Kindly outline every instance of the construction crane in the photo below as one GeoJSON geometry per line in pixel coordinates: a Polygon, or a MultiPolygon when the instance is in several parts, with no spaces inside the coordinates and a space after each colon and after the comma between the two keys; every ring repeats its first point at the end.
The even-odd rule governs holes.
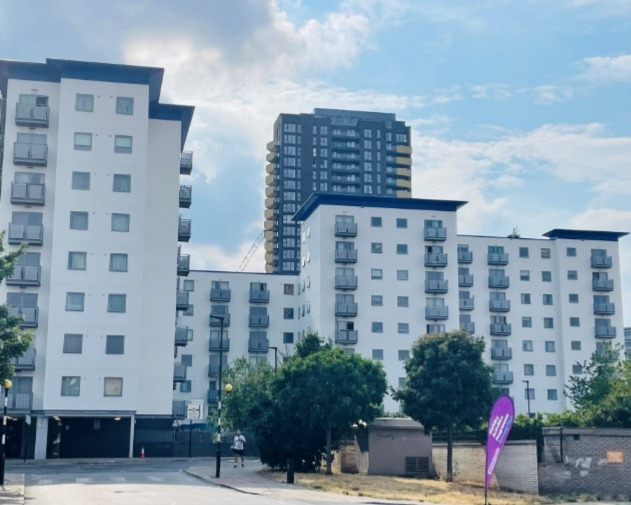
{"type": "Polygon", "coordinates": [[[236,271],[237,272],[242,272],[247,266],[252,257],[260,245],[264,238],[264,231],[261,231],[260,234],[254,242],[244,257],[236,271]]]}

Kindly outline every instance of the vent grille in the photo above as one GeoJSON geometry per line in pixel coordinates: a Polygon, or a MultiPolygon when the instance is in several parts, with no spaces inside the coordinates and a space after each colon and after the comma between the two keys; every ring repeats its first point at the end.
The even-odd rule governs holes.
{"type": "Polygon", "coordinates": [[[405,471],[406,475],[421,476],[429,476],[429,457],[405,457],[405,471]]]}

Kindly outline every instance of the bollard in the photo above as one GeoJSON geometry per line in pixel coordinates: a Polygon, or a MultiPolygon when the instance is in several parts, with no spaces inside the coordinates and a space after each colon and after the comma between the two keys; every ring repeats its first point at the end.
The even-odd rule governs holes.
{"type": "Polygon", "coordinates": [[[290,484],[294,484],[294,460],[292,459],[288,459],[287,462],[287,483],[290,484]]]}

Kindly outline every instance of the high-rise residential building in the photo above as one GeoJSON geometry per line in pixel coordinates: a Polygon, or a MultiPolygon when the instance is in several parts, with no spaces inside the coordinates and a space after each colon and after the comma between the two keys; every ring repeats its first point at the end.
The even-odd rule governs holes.
{"type": "Polygon", "coordinates": [[[32,345],[25,355],[15,361],[16,371],[8,398],[9,420],[7,454],[15,457],[28,450],[28,457],[132,456],[136,430],[165,423],[170,429],[174,381],[183,380],[181,363],[174,364],[174,346],[186,344],[189,336],[176,331],[177,310],[187,310],[186,293],[178,289],[179,275],[188,274],[188,256],[180,254],[177,241],[188,241],[192,224],[179,213],[191,203],[191,186],[180,185],[180,174],[191,173],[192,153],[182,152],[193,113],[193,107],[159,103],[163,69],[157,68],[49,59],[44,63],[0,61],[0,89],[1,95],[0,148],[2,175],[0,214],[4,220],[5,246],[10,250],[26,242],[29,248],[0,288],[0,298],[12,314],[22,316],[21,326],[33,332],[32,345]]]}
{"type": "Polygon", "coordinates": [[[300,272],[300,254],[299,225],[293,221],[293,215],[313,192],[344,194],[411,197],[411,150],[410,128],[402,121],[396,120],[395,114],[315,108],[312,114],[280,114],[274,125],[274,138],[268,143],[264,232],[265,240],[266,272],[293,274],[300,272]]]}

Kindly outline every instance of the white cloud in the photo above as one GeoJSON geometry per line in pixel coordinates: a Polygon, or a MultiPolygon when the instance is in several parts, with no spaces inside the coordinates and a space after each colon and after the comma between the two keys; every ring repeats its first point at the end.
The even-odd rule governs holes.
{"type": "Polygon", "coordinates": [[[543,0],[566,8],[583,9],[600,16],[618,16],[631,14],[631,3],[627,0],[543,0]]]}
{"type": "Polygon", "coordinates": [[[535,97],[535,103],[540,104],[550,104],[572,98],[574,94],[572,88],[565,86],[541,85],[533,88],[533,92],[535,97]]]}
{"type": "Polygon", "coordinates": [[[487,84],[475,85],[470,87],[471,97],[478,99],[483,99],[490,98],[498,100],[506,100],[512,96],[512,92],[509,85],[498,83],[489,83],[487,84]]]}
{"type": "Polygon", "coordinates": [[[586,68],[581,77],[590,81],[611,81],[616,82],[631,83],[631,54],[627,54],[614,57],[595,57],[585,58],[583,62],[586,68]]]}

